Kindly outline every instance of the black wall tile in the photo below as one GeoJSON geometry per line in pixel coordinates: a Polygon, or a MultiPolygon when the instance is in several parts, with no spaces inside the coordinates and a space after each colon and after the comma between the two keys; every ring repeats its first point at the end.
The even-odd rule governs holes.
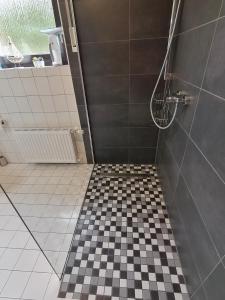
{"type": "Polygon", "coordinates": [[[174,71],[177,76],[187,81],[196,85],[200,86],[203,79],[203,76],[207,60],[212,39],[215,26],[215,23],[212,23],[205,26],[192,31],[187,32],[181,35],[178,39],[176,56],[174,62],[174,71]]]}
{"type": "Polygon", "coordinates": [[[81,46],[81,50],[82,64],[85,76],[90,75],[125,75],[129,73],[129,58],[128,54],[129,48],[129,42],[112,42],[108,43],[104,43],[82,44],[81,46]]]}
{"type": "Polygon", "coordinates": [[[176,118],[178,122],[187,133],[189,133],[192,124],[195,111],[199,96],[200,90],[197,88],[180,80],[174,80],[172,84],[172,91],[176,91],[180,90],[185,92],[190,98],[191,96],[191,102],[189,105],[185,105],[179,104],[177,109],[176,118]]]}
{"type": "Polygon", "coordinates": [[[211,21],[215,19],[219,16],[219,12],[221,7],[222,0],[198,0],[197,4],[199,9],[196,9],[196,0],[184,0],[183,8],[183,12],[180,25],[180,32],[187,30],[206,23],[211,21]]]}
{"type": "Polygon", "coordinates": [[[168,37],[168,31],[172,4],[171,0],[167,1],[161,0],[131,0],[130,4],[131,6],[131,18],[130,22],[131,26],[131,38],[136,38],[141,39],[139,38],[160,37],[168,37]]]}
{"type": "MultiPolygon", "coordinates": [[[[91,127],[93,135],[93,140],[96,162],[126,162],[130,161],[135,162],[154,162],[153,157],[157,143],[157,134],[155,129],[153,130],[148,104],[165,54],[167,43],[167,38],[157,39],[168,35],[172,0],[167,1],[145,0],[140,1],[130,0],[74,0],[74,5],[84,81],[91,127]],[[127,143],[129,134],[129,146],[127,143]]],[[[82,123],[85,124],[85,119],[81,108],[81,115],[82,123]]],[[[74,64],[73,78],[78,70],[74,64]]],[[[68,42],[69,56],[72,57],[71,49],[68,42]]],[[[163,80],[159,90],[163,91],[163,80]]],[[[80,87],[79,81],[75,84],[80,87]]]]}
{"type": "Polygon", "coordinates": [[[99,163],[128,163],[128,149],[126,148],[95,148],[95,160],[99,163]]]}
{"type": "Polygon", "coordinates": [[[144,103],[140,104],[130,104],[129,107],[129,126],[134,127],[145,127],[152,126],[153,124],[153,120],[152,120],[149,108],[149,103],[144,103]]]}
{"type": "Polygon", "coordinates": [[[221,137],[224,135],[225,121],[225,101],[212,95],[205,92],[201,92],[199,101],[191,134],[191,135],[196,143],[210,162],[211,162],[220,175],[225,181],[225,139],[221,137]]]}
{"type": "Polygon", "coordinates": [[[140,164],[151,164],[155,162],[155,153],[156,149],[154,148],[128,148],[128,161],[129,163],[140,164]]]}
{"type": "Polygon", "coordinates": [[[163,38],[161,39],[157,39],[137,40],[133,40],[130,42],[131,60],[131,74],[158,74],[160,71],[164,57],[166,49],[167,43],[167,39],[163,38]]]}
{"type": "Polygon", "coordinates": [[[93,127],[124,127],[128,126],[128,105],[124,104],[112,105],[105,105],[101,104],[103,105],[89,105],[90,119],[92,128],[93,127]]]}
{"type": "MultiPolygon", "coordinates": [[[[130,90],[130,102],[133,103],[149,103],[154,88],[157,81],[158,75],[131,75],[130,90]]],[[[162,92],[164,89],[164,82],[165,81],[161,80],[157,92],[162,92]]]]}
{"type": "Polygon", "coordinates": [[[88,77],[87,75],[86,80],[86,91],[89,105],[98,104],[118,104],[129,103],[129,76],[94,76],[88,77]]]}
{"type": "Polygon", "coordinates": [[[166,143],[176,161],[177,165],[179,166],[181,165],[184,154],[184,152],[186,148],[187,140],[188,142],[188,137],[186,133],[177,122],[175,120],[168,130],[167,134],[166,143]]]}
{"type": "Polygon", "coordinates": [[[182,177],[180,177],[178,185],[176,192],[175,200],[185,227],[187,237],[189,241],[190,246],[195,245],[192,249],[193,256],[199,271],[202,280],[204,280],[209,273],[213,268],[219,260],[219,258],[214,247],[211,240],[198,212],[193,199],[192,198],[182,177]]]}
{"type": "Polygon", "coordinates": [[[192,297],[193,300],[206,300],[207,298],[207,296],[206,295],[203,287],[200,287],[192,297]]]}
{"type": "Polygon", "coordinates": [[[221,10],[220,15],[223,16],[225,15],[225,3],[224,0],[222,6],[221,10]]]}
{"type": "Polygon", "coordinates": [[[187,149],[182,169],[182,172],[194,198],[196,199],[196,204],[198,207],[205,222],[209,232],[221,256],[225,255],[225,239],[220,238],[224,236],[225,221],[224,217],[225,213],[224,197],[225,191],[225,187],[224,183],[220,180],[211,167],[202,155],[194,145],[190,142],[187,149]]]}
{"type": "Polygon", "coordinates": [[[209,277],[204,284],[204,288],[205,288],[208,299],[218,300],[225,299],[225,284],[224,286],[225,271],[224,267],[221,262],[216,268],[215,270],[209,277]]]}
{"type": "MultiPolygon", "coordinates": [[[[171,214],[171,209],[169,209],[169,214],[171,221],[173,229],[173,231],[176,241],[176,245],[180,256],[182,267],[184,274],[188,290],[191,296],[195,290],[201,285],[201,280],[193,258],[192,250],[192,246],[190,246],[188,239],[187,241],[187,236],[185,228],[181,217],[175,205],[174,205],[172,213],[171,214]]],[[[206,298],[203,299],[206,300],[206,298]]]]}
{"type": "Polygon", "coordinates": [[[157,156],[165,188],[165,199],[171,213],[171,220],[183,268],[192,300],[219,299],[224,299],[224,284],[221,279],[225,277],[222,264],[211,274],[204,285],[198,274],[200,270],[202,278],[209,275],[212,268],[216,268],[216,264],[206,244],[210,244],[204,231],[209,233],[211,241],[221,258],[225,252],[225,243],[223,229],[225,225],[224,219],[225,211],[224,194],[225,190],[224,183],[220,178],[224,176],[223,125],[225,117],[223,106],[223,101],[209,93],[225,98],[224,79],[224,28],[224,19],[217,19],[222,2],[221,16],[225,16],[225,8],[224,1],[218,0],[201,0],[197,2],[193,0],[183,0],[183,7],[178,32],[184,32],[177,36],[177,45],[173,63],[173,71],[177,80],[172,82],[171,90],[182,89],[194,97],[194,103],[186,107],[179,105],[176,117],[177,122],[188,134],[193,124],[191,135],[187,135],[188,145],[180,175],[178,170],[177,158],[182,151],[182,135],[175,132],[173,127],[167,131],[160,132],[160,137],[157,156]],[[181,174],[185,179],[185,184],[176,191],[179,196],[178,201],[173,201],[174,182],[179,178],[181,183],[181,174]],[[206,74],[203,87],[208,93],[202,91],[199,100],[199,96],[205,70],[206,74]],[[179,205],[179,219],[175,208],[179,205]],[[217,25],[217,28],[214,41],[212,39],[217,25]],[[185,191],[185,185],[188,187],[188,195],[185,191]],[[181,230],[183,225],[185,224],[185,231],[181,230]],[[206,69],[208,57],[209,61],[206,69]]]}
{"type": "Polygon", "coordinates": [[[225,21],[223,17],[218,23],[214,41],[213,42],[211,53],[209,61],[203,86],[204,88],[205,89],[211,92],[224,98],[225,98],[225,87],[224,83],[225,77],[225,72],[224,68],[225,60],[224,52],[225,42],[225,21]]]}
{"type": "Polygon", "coordinates": [[[129,146],[132,147],[155,147],[157,146],[158,130],[155,126],[151,126],[146,128],[142,127],[134,128],[136,127],[129,127],[129,146]]]}
{"type": "Polygon", "coordinates": [[[127,147],[128,145],[128,128],[126,127],[114,127],[110,128],[110,127],[105,128],[97,127],[99,128],[93,127],[92,128],[92,133],[94,145],[96,148],[105,147],[127,147]]]}
{"type": "Polygon", "coordinates": [[[166,201],[168,207],[171,207],[174,200],[174,195],[178,180],[179,174],[179,169],[177,164],[168,147],[165,142],[164,138],[162,136],[162,132],[160,132],[159,142],[159,146],[157,158],[157,162],[159,165],[160,174],[165,197],[166,201]]]}
{"type": "Polygon", "coordinates": [[[77,17],[77,23],[79,39],[81,43],[88,42],[97,42],[117,40],[128,40],[129,36],[129,0],[112,0],[74,0],[75,9],[75,13],[77,17]]]}

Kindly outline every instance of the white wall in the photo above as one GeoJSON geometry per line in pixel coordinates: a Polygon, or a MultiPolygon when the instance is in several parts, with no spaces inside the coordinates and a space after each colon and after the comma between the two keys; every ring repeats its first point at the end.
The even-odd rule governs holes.
{"type": "MultiPolygon", "coordinates": [[[[60,66],[58,67],[30,68],[20,68],[0,70],[0,119],[6,120],[7,127],[3,128],[0,127],[0,152],[7,158],[9,162],[19,163],[23,162],[21,157],[18,151],[16,143],[13,137],[13,128],[81,128],[73,86],[70,70],[69,66],[60,66]]],[[[77,146],[80,158],[82,162],[86,162],[86,158],[82,136],[77,139],[77,146]]]]}

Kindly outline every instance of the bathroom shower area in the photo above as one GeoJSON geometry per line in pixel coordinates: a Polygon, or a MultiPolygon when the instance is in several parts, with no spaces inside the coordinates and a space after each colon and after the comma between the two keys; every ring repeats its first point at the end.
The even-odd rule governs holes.
{"type": "Polygon", "coordinates": [[[224,64],[225,0],[37,0],[2,0],[0,14],[0,299],[45,300],[67,299],[88,300],[123,300],[127,299],[160,300],[225,300],[225,244],[224,163],[225,147],[223,135],[225,120],[224,64]]]}

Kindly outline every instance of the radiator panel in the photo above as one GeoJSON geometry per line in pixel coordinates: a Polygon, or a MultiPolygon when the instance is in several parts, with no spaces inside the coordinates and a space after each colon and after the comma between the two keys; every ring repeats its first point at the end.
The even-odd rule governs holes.
{"type": "Polygon", "coordinates": [[[77,163],[77,157],[75,148],[75,144],[73,142],[74,137],[73,130],[69,129],[15,129],[15,135],[16,141],[20,152],[23,157],[25,162],[30,163],[77,163]]]}

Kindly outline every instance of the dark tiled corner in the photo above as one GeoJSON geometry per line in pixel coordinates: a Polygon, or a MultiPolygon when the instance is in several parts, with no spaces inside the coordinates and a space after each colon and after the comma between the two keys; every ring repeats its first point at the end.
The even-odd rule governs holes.
{"type": "Polygon", "coordinates": [[[181,165],[184,154],[186,148],[187,140],[188,142],[188,137],[185,131],[181,127],[177,121],[174,121],[170,128],[169,128],[167,132],[166,143],[170,151],[173,155],[174,159],[175,159],[178,166],[180,166],[181,165]]]}

